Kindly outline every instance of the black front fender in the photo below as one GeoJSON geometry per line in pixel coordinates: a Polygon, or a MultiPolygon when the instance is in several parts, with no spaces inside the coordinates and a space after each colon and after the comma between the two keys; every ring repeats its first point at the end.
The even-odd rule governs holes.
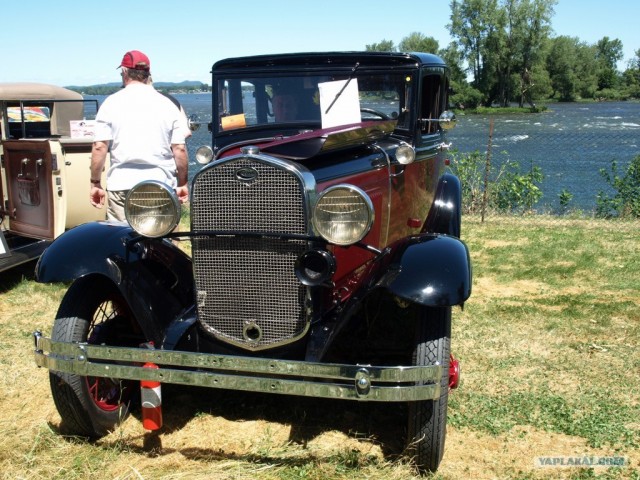
{"type": "Polygon", "coordinates": [[[436,190],[433,203],[423,226],[422,233],[437,233],[451,235],[459,238],[461,233],[461,207],[462,197],[460,180],[454,175],[446,172],[439,180],[436,190]]]}
{"type": "Polygon", "coordinates": [[[119,290],[147,339],[161,345],[165,337],[165,328],[192,308],[194,297],[191,259],[170,242],[158,239],[145,239],[138,236],[128,225],[122,223],[92,222],[71,229],[56,239],[41,257],[36,267],[36,279],[40,282],[68,282],[83,278],[99,277],[108,278],[119,290]]]}
{"type": "Polygon", "coordinates": [[[59,282],[67,282],[86,275],[96,273],[113,278],[114,274],[113,262],[117,262],[126,258],[137,257],[136,253],[126,248],[126,241],[135,234],[128,224],[103,222],[90,222],[71,229],[59,236],[44,252],[37,263],[35,275],[37,281],[42,283],[59,282]]]}
{"type": "Polygon", "coordinates": [[[461,305],[468,299],[471,293],[472,272],[468,250],[465,244],[457,238],[451,236],[431,234],[424,234],[404,240],[393,245],[376,259],[369,283],[371,289],[382,288],[399,297],[408,301],[426,306],[435,307],[461,305]]]}

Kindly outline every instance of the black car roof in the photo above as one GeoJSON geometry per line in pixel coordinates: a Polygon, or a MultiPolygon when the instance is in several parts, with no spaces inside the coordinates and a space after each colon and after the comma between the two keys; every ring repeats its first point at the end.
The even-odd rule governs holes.
{"type": "Polygon", "coordinates": [[[357,62],[360,68],[387,68],[412,67],[416,68],[424,65],[445,67],[444,61],[434,54],[418,52],[409,53],[389,52],[308,52],[306,53],[297,53],[277,54],[253,56],[230,58],[218,61],[213,66],[212,73],[230,73],[237,70],[243,70],[249,68],[254,68],[268,70],[284,70],[306,68],[311,70],[318,69],[352,69],[357,62]]]}

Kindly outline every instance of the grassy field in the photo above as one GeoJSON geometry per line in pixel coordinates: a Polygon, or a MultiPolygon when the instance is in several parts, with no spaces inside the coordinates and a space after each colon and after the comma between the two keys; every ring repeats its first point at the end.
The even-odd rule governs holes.
{"type": "MultiPolygon", "coordinates": [[[[447,449],[440,469],[433,479],[528,479],[551,478],[582,479],[640,479],[640,354],[636,345],[640,332],[640,248],[638,223],[575,222],[562,224],[493,218],[486,225],[465,217],[462,234],[470,249],[474,266],[473,295],[463,310],[454,310],[452,350],[462,363],[462,385],[450,395],[447,449]],[[540,467],[541,458],[625,457],[626,466],[610,468],[540,467]]],[[[164,386],[163,397],[165,426],[158,435],[143,432],[138,414],[134,414],[116,431],[93,444],[58,434],[59,419],[49,391],[47,371],[34,366],[31,333],[37,328],[49,335],[64,286],[36,284],[31,277],[33,266],[0,276],[0,401],[0,477],[8,479],[186,479],[415,479],[415,472],[400,454],[401,418],[396,409],[300,399],[164,386]]]]}

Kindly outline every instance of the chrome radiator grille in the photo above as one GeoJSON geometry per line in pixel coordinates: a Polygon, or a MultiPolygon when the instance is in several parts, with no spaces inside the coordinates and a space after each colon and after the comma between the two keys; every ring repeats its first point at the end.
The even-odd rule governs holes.
{"type": "MultiPolygon", "coordinates": [[[[302,335],[308,326],[308,320],[305,314],[306,288],[298,280],[294,272],[294,265],[298,256],[306,250],[306,242],[302,240],[283,240],[270,237],[255,238],[240,236],[195,237],[193,244],[194,273],[197,291],[199,320],[205,329],[221,340],[253,350],[266,348],[286,343],[302,335]]],[[[191,213],[193,231],[220,231],[264,232],[278,234],[307,234],[307,220],[303,186],[294,174],[275,165],[244,157],[205,170],[198,175],[193,186],[191,213]]]]}

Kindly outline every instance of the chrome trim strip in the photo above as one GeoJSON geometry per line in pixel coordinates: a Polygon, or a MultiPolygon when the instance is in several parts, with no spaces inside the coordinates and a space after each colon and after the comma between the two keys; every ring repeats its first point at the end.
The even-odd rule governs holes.
{"type": "Polygon", "coordinates": [[[418,367],[412,366],[384,367],[318,363],[200,353],[105,346],[62,342],[55,342],[35,331],[35,361],[37,365],[52,370],[80,375],[137,380],[153,380],[165,383],[259,392],[364,401],[409,401],[434,400],[440,397],[442,369],[440,365],[418,367]],[[147,361],[161,365],[158,369],[142,368],[147,361]],[[411,382],[432,382],[425,385],[416,385],[411,382]],[[181,367],[181,369],[167,368],[167,366],[181,367]],[[198,370],[186,370],[190,367],[198,370]]]}

